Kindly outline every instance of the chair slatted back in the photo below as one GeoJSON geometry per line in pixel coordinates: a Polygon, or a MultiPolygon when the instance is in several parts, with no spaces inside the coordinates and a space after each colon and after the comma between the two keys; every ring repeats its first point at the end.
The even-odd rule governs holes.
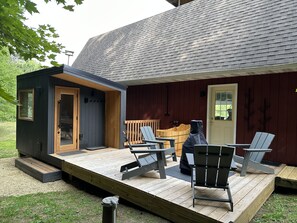
{"type": "MultiPolygon", "coordinates": [[[[152,141],[156,140],[155,134],[154,133],[151,127],[152,126],[144,126],[140,127],[144,140],[152,140],[152,141]]],[[[160,148],[159,144],[156,144],[155,147],[150,147],[153,149],[160,149],[160,148]]]]}
{"type": "Polygon", "coordinates": [[[196,144],[194,147],[194,153],[195,175],[195,186],[214,187],[225,187],[228,183],[228,177],[233,156],[234,148],[230,147],[221,146],[215,145],[200,145],[196,144]]]}
{"type": "MultiPolygon", "coordinates": [[[[250,146],[251,149],[255,148],[256,149],[268,149],[272,142],[275,136],[274,134],[263,132],[256,132],[255,136],[254,137],[250,146]]],[[[265,154],[265,152],[252,152],[250,158],[252,161],[261,162],[265,154]]]]}
{"type": "Polygon", "coordinates": [[[145,140],[156,140],[155,136],[151,127],[149,126],[144,126],[140,128],[143,136],[145,140]]]}
{"type": "Polygon", "coordinates": [[[225,186],[228,180],[230,170],[233,157],[234,153],[234,148],[230,147],[222,146],[221,149],[220,163],[219,166],[217,184],[219,186],[225,186]]]}

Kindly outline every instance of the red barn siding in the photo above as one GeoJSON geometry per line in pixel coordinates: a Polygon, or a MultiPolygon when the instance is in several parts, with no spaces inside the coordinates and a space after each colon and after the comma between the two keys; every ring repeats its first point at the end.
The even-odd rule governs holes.
{"type": "Polygon", "coordinates": [[[297,73],[287,73],[285,74],[280,74],[260,75],[241,77],[214,79],[149,85],[135,86],[129,87],[127,91],[127,119],[161,119],[161,128],[168,128],[173,126],[173,121],[179,121],[179,123],[188,123],[193,119],[201,119],[206,124],[207,110],[207,91],[208,85],[238,83],[237,130],[236,141],[242,143],[247,143],[251,141],[256,131],[266,131],[275,134],[276,136],[271,146],[273,152],[265,156],[267,160],[289,164],[297,166],[297,73]]]}

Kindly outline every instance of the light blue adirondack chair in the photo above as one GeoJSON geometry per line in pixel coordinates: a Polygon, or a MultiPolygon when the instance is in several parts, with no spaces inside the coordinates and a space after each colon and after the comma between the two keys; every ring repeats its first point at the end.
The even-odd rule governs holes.
{"type": "Polygon", "coordinates": [[[122,172],[122,180],[128,179],[132,177],[138,176],[153,170],[157,170],[159,172],[161,180],[162,179],[166,179],[164,154],[165,150],[163,149],[155,149],[155,144],[151,143],[143,144],[133,144],[132,146],[126,135],[124,131],[125,138],[128,144],[130,151],[134,156],[136,160],[136,161],[126,164],[120,167],[120,172],[122,172]],[[154,147],[154,149],[151,148],[154,147]]]}
{"type": "Polygon", "coordinates": [[[265,165],[261,164],[263,158],[266,152],[271,152],[272,150],[268,148],[271,144],[275,136],[274,134],[263,132],[256,132],[256,133],[251,143],[252,144],[228,144],[228,146],[232,146],[238,148],[242,148],[245,152],[244,157],[239,156],[234,154],[234,158],[233,158],[236,163],[242,164],[242,167],[240,176],[245,176],[248,168],[251,168],[258,171],[270,174],[274,174],[274,169],[271,168],[265,165]]]}
{"type": "Polygon", "coordinates": [[[165,149],[165,154],[166,158],[173,158],[173,161],[177,161],[177,159],[175,149],[175,140],[170,138],[166,138],[156,137],[155,136],[151,127],[149,126],[144,126],[140,128],[143,136],[143,141],[146,143],[154,143],[158,146],[155,148],[164,149],[165,149]],[[164,143],[165,141],[169,141],[170,143],[170,148],[164,148],[164,143]]]}

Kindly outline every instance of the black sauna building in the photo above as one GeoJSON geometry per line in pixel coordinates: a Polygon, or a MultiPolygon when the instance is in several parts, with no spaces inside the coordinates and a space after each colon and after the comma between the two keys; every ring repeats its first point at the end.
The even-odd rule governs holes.
{"type": "Polygon", "coordinates": [[[61,154],[84,149],[95,149],[108,147],[119,148],[123,147],[123,137],[121,133],[124,129],[124,122],[126,114],[126,87],[122,85],[80,70],[64,65],[63,66],[46,69],[24,74],[17,77],[17,92],[19,104],[17,111],[17,147],[18,151],[21,156],[29,156],[61,168],[61,162],[51,154],[61,154]]]}

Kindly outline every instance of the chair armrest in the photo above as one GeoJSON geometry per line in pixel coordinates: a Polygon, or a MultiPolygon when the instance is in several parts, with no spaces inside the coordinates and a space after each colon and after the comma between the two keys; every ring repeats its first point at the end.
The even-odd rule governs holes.
{"type": "Polygon", "coordinates": [[[153,143],[164,144],[164,141],[158,140],[149,140],[143,139],[144,143],[145,142],[153,143]]]}
{"type": "Polygon", "coordinates": [[[132,144],[131,147],[134,148],[148,147],[155,146],[155,144],[153,143],[147,143],[143,144],[132,144]]]}
{"type": "Polygon", "coordinates": [[[175,147],[175,139],[171,138],[168,138],[156,137],[156,139],[164,141],[169,141],[170,143],[170,147],[175,147]]]}
{"type": "Polygon", "coordinates": [[[194,162],[194,157],[193,153],[186,153],[186,157],[189,165],[191,167],[195,165],[194,162]]]}
{"type": "Polygon", "coordinates": [[[162,150],[164,147],[164,141],[158,140],[149,140],[143,139],[144,142],[156,143],[160,145],[159,146],[162,150]]]}
{"type": "Polygon", "coordinates": [[[244,151],[251,152],[270,152],[273,150],[271,149],[264,149],[253,148],[249,149],[243,149],[244,151]]]}
{"type": "Polygon", "coordinates": [[[251,145],[249,144],[225,144],[228,146],[242,148],[247,148],[251,145]]]}
{"type": "Polygon", "coordinates": [[[133,150],[135,149],[131,150],[131,153],[151,153],[149,154],[156,153],[162,153],[166,151],[166,149],[156,149],[142,150],[133,150]]]}
{"type": "Polygon", "coordinates": [[[173,141],[176,139],[170,138],[156,137],[157,140],[168,141],[173,141]]]}

